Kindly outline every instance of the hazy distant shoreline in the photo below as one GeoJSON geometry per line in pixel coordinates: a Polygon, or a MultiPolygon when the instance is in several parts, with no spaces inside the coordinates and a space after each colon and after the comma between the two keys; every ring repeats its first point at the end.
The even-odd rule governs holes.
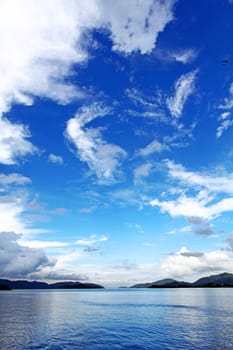
{"type": "MultiPolygon", "coordinates": [[[[213,275],[201,278],[194,282],[178,281],[174,279],[164,279],[153,282],[143,283],[139,283],[129,287],[124,288],[218,288],[222,287],[227,288],[233,288],[233,274],[227,273],[226,272],[217,275],[213,275]]],[[[103,289],[104,286],[94,283],[85,283],[70,281],[66,281],[49,284],[45,282],[22,280],[18,280],[0,279],[0,290],[25,289],[85,289],[103,289]]]]}

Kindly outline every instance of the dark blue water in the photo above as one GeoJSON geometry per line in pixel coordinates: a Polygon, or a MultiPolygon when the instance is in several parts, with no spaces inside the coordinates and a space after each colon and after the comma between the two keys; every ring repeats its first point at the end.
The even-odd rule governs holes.
{"type": "Polygon", "coordinates": [[[167,349],[176,350],[209,349],[214,350],[233,349],[233,289],[221,289],[144,289],[140,290],[124,289],[115,290],[49,291],[20,291],[0,292],[0,350],[33,350],[37,349],[50,350],[76,349],[85,350],[119,350],[123,349],[146,350],[163,350],[167,349]]]}

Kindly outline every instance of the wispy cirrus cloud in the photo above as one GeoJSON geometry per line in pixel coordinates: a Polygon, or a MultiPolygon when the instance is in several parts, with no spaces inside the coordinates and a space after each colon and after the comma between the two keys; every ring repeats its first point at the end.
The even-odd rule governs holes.
{"type": "Polygon", "coordinates": [[[179,118],[181,115],[185,104],[189,96],[194,92],[196,75],[197,75],[197,70],[195,70],[183,75],[175,82],[175,86],[174,87],[175,91],[174,96],[170,97],[167,98],[167,106],[172,116],[179,118]]]}
{"type": "Polygon", "coordinates": [[[168,176],[172,179],[179,181],[181,185],[193,186],[198,186],[213,192],[222,192],[231,195],[233,194],[233,173],[225,173],[224,176],[220,175],[216,175],[217,171],[216,170],[208,173],[195,172],[186,170],[185,167],[172,161],[168,160],[165,163],[168,169],[168,176]]]}
{"type": "MultiPolygon", "coordinates": [[[[181,190],[176,193],[176,198],[172,197],[172,199],[166,200],[156,198],[149,203],[153,206],[159,207],[163,213],[168,213],[172,216],[196,217],[208,220],[212,219],[224,213],[233,211],[233,198],[231,196],[233,192],[232,184],[233,174],[227,174],[224,176],[219,176],[188,171],[181,165],[167,160],[165,163],[168,169],[168,178],[176,182],[176,186],[181,190]],[[225,198],[221,196],[224,193],[231,197],[225,198]]],[[[196,233],[201,234],[212,234],[213,230],[207,225],[202,225],[196,228],[196,233]]]]}
{"type": "Polygon", "coordinates": [[[228,95],[224,100],[222,104],[220,104],[218,108],[223,111],[218,119],[219,123],[219,125],[217,128],[216,133],[216,137],[219,138],[223,135],[224,132],[230,128],[233,124],[233,120],[232,116],[233,112],[233,84],[232,82],[229,89],[229,93],[228,95]]]}
{"type": "Polygon", "coordinates": [[[185,217],[189,217],[194,216],[207,219],[211,219],[216,217],[226,212],[233,212],[233,198],[227,198],[216,200],[213,204],[213,197],[201,191],[193,196],[189,195],[183,194],[179,196],[175,199],[165,201],[161,201],[157,199],[153,199],[150,203],[152,206],[160,208],[162,213],[167,213],[174,217],[181,216],[185,217]]]}
{"type": "Polygon", "coordinates": [[[138,2],[130,0],[127,4],[123,1],[109,2],[96,0],[80,1],[72,1],[67,2],[63,0],[53,1],[49,3],[42,1],[35,4],[27,0],[19,1],[13,1],[2,3],[0,17],[0,32],[5,33],[0,38],[0,46],[1,50],[0,65],[1,84],[0,89],[0,126],[1,130],[0,141],[1,153],[0,162],[4,164],[15,164],[18,158],[35,153],[36,149],[29,140],[30,136],[29,130],[22,124],[15,125],[9,120],[2,117],[4,113],[9,112],[13,104],[32,105],[36,97],[45,97],[53,100],[60,104],[67,104],[75,99],[83,98],[85,94],[82,89],[72,83],[70,77],[74,74],[73,65],[85,63],[89,59],[87,38],[86,33],[90,33],[93,29],[106,28],[112,41],[112,49],[128,54],[137,51],[143,54],[151,52],[156,45],[157,38],[159,34],[173,18],[173,10],[174,0],[138,2]],[[131,10],[129,17],[128,10],[129,5],[131,10]]]}
{"type": "Polygon", "coordinates": [[[98,237],[98,236],[94,234],[90,236],[91,237],[76,240],[75,243],[75,244],[80,245],[85,245],[90,246],[100,242],[103,242],[108,240],[108,237],[106,236],[102,236],[98,237]]]}
{"type": "Polygon", "coordinates": [[[65,134],[68,140],[74,144],[76,149],[76,153],[80,160],[86,162],[91,170],[94,171],[98,179],[103,182],[108,181],[112,181],[117,173],[121,160],[126,157],[126,152],[120,147],[114,144],[107,143],[103,138],[101,128],[95,127],[97,128],[88,127],[88,123],[97,118],[104,117],[110,113],[110,109],[107,107],[103,107],[97,103],[90,106],[82,108],[80,112],[76,114],[76,116],[68,121],[65,134]]]}
{"type": "Polygon", "coordinates": [[[155,153],[159,153],[165,150],[167,150],[170,148],[164,143],[162,143],[157,140],[153,140],[153,141],[146,146],[146,147],[139,149],[136,153],[136,155],[144,157],[147,157],[154,154],[155,153]]]}

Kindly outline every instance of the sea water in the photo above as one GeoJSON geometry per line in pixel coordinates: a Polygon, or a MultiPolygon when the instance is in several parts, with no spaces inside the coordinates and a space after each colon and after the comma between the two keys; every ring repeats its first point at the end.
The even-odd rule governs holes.
{"type": "Polygon", "coordinates": [[[202,289],[159,289],[75,290],[24,290],[0,291],[0,350],[7,350],[61,350],[65,349],[90,350],[163,350],[167,349],[176,350],[209,349],[214,350],[233,349],[233,289],[228,288],[202,289]]]}

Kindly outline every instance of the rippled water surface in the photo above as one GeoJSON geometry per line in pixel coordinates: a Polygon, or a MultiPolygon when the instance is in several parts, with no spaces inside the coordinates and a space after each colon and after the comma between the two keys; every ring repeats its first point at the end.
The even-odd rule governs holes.
{"type": "Polygon", "coordinates": [[[214,350],[233,349],[233,289],[141,289],[98,290],[32,291],[0,291],[0,350],[29,350],[33,349],[56,350],[64,349],[97,350],[133,349],[138,350],[154,349],[163,350],[168,349],[175,350],[207,349],[214,350]]]}

